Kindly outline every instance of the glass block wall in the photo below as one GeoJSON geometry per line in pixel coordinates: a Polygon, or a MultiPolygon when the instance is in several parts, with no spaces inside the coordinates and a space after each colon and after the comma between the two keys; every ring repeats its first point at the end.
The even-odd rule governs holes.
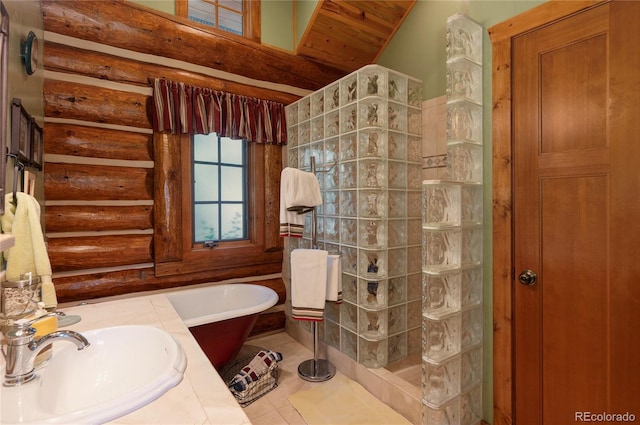
{"type": "Polygon", "coordinates": [[[423,181],[422,261],[423,321],[422,377],[423,395],[423,425],[465,425],[478,424],[482,415],[482,221],[483,196],[482,173],[482,27],[463,14],[456,14],[447,20],[446,72],[447,82],[447,164],[449,180],[423,181]]]}
{"type": "MultiPolygon", "coordinates": [[[[319,327],[321,339],[367,367],[377,368],[421,351],[421,216],[422,82],[378,65],[368,65],[288,106],[286,110],[288,130],[288,166],[310,171],[311,156],[315,158],[316,168],[324,203],[317,211],[318,248],[341,253],[342,267],[343,303],[327,303],[324,320],[319,327]]],[[[311,215],[308,215],[303,239],[289,239],[289,249],[310,247],[311,215]]]]}

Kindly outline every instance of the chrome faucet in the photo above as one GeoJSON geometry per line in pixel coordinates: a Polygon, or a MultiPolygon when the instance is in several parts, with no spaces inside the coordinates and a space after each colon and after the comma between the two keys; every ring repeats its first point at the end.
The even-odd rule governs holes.
{"type": "Polygon", "coordinates": [[[35,322],[49,316],[55,315],[55,313],[51,313],[37,319],[23,323],[19,321],[13,323],[13,327],[4,333],[7,345],[6,354],[3,349],[6,360],[6,367],[4,381],[4,386],[12,387],[24,384],[34,379],[36,375],[35,374],[34,362],[37,355],[43,350],[54,342],[60,340],[66,340],[74,343],[80,351],[90,345],[89,341],[78,332],[67,330],[55,331],[44,336],[36,340],[35,337],[37,330],[30,326],[35,322]]]}

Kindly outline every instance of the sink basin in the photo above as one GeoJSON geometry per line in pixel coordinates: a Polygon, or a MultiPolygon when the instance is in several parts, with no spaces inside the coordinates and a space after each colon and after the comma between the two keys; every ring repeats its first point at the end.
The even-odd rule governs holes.
{"type": "Polygon", "coordinates": [[[91,345],[83,350],[77,350],[75,345],[65,341],[54,342],[54,354],[48,364],[39,370],[35,381],[16,387],[2,387],[0,391],[2,408],[0,419],[1,424],[22,423],[54,424],[87,423],[104,423],[131,412],[158,398],[181,381],[186,367],[186,358],[180,345],[172,336],[163,330],[152,326],[126,325],[81,332],[89,341],[91,345]]]}

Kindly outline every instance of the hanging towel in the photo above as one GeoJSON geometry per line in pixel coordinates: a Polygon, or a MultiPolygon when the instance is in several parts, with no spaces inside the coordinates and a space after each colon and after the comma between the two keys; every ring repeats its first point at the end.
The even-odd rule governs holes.
{"type": "Polygon", "coordinates": [[[305,217],[303,214],[310,211],[316,206],[322,204],[322,198],[317,177],[312,173],[306,172],[295,168],[287,167],[281,171],[280,206],[280,236],[285,237],[296,237],[301,238],[303,234],[305,217]]]}
{"type": "Polygon", "coordinates": [[[294,249],[291,254],[291,286],[292,318],[300,320],[323,321],[323,316],[326,296],[327,270],[327,262],[328,252],[324,250],[312,249],[294,249]]]}
{"type": "Polygon", "coordinates": [[[341,257],[337,254],[329,254],[327,264],[327,285],[326,300],[341,303],[342,301],[342,286],[341,257]]]}
{"type": "Polygon", "coordinates": [[[3,233],[11,233],[15,238],[15,245],[3,253],[6,264],[6,280],[19,280],[20,276],[29,272],[40,277],[42,285],[42,299],[45,308],[54,308],[58,305],[55,290],[51,277],[52,272],[40,221],[40,206],[37,200],[31,195],[21,192],[17,192],[17,205],[13,205],[13,193],[7,194],[5,198],[5,213],[0,219],[3,233]]]}

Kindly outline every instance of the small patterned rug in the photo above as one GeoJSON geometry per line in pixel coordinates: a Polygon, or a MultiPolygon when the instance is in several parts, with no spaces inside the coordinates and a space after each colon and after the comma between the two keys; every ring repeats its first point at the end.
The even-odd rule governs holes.
{"type": "Polygon", "coordinates": [[[358,383],[342,375],[336,375],[331,380],[317,384],[312,389],[299,391],[289,396],[289,401],[300,414],[308,425],[411,425],[411,422],[372,395],[358,383]]]}

